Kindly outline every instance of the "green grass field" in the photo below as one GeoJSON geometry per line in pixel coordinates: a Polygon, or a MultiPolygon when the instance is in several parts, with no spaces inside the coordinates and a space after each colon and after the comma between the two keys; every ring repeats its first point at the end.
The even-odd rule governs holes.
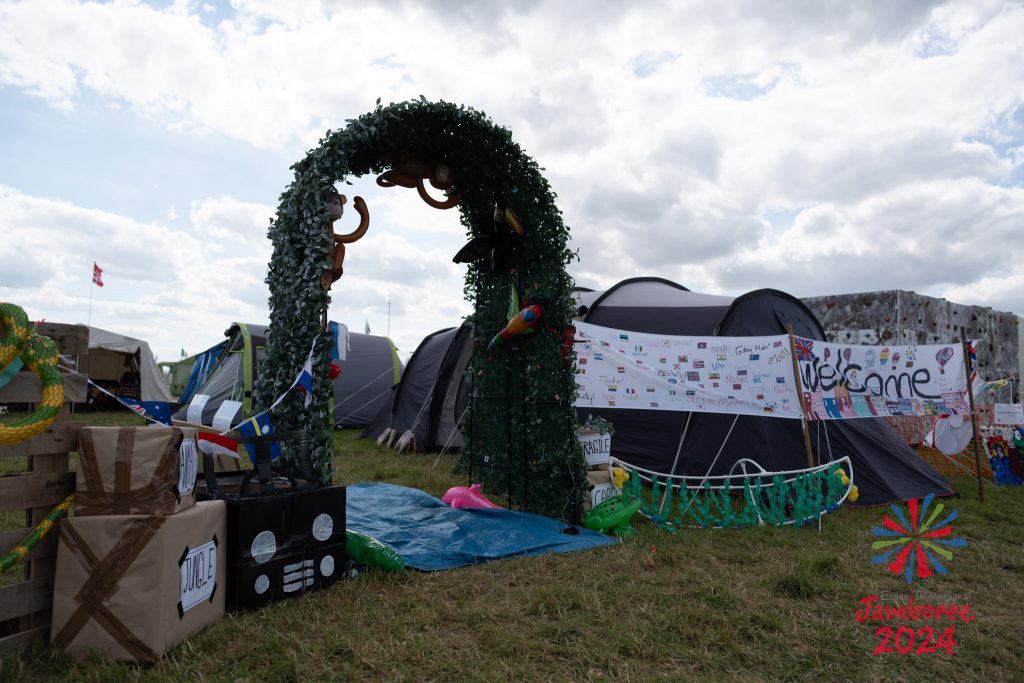
{"type": "MultiPolygon", "coordinates": [[[[909,585],[871,562],[871,531],[887,508],[842,510],[825,518],[823,529],[684,530],[672,536],[644,520],[636,525],[640,533],[618,545],[582,553],[510,560],[432,574],[411,571],[395,576],[370,571],[322,592],[275,604],[257,612],[230,615],[178,647],[154,666],[137,666],[96,659],[77,661],[44,646],[27,659],[7,657],[0,666],[0,681],[178,680],[182,681],[457,680],[619,680],[819,680],[1024,681],[1024,524],[1024,489],[986,487],[986,502],[980,505],[974,480],[953,480],[958,497],[945,501],[959,510],[954,532],[970,542],[947,563],[950,572],[909,585]],[[879,595],[889,605],[913,595],[918,602],[969,604],[975,620],[956,623],[954,652],[873,655],[879,623],[857,623],[854,615],[866,595],[879,595]]],[[[451,477],[453,458],[433,455],[398,455],[358,439],[355,432],[336,433],[336,475],[339,482],[382,481],[420,488],[439,497],[450,485],[467,483],[451,477]]],[[[935,624],[936,635],[949,624],[935,624]]]]}

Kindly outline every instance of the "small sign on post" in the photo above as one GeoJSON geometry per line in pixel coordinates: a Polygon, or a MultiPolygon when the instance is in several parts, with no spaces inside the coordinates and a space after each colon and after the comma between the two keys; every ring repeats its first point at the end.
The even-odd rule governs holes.
{"type": "Polygon", "coordinates": [[[1020,404],[1007,404],[997,403],[994,405],[993,424],[1000,425],[1008,425],[1013,426],[1024,425],[1024,405],[1020,404]]]}

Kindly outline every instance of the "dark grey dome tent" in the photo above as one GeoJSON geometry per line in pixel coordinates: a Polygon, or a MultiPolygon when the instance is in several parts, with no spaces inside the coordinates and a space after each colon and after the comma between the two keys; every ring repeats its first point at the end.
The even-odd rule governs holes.
{"type": "MultiPolygon", "coordinates": [[[[349,332],[350,348],[345,361],[335,361],[343,371],[334,381],[334,418],[336,427],[363,427],[369,424],[387,400],[392,387],[398,383],[403,367],[390,338],[349,332]]],[[[227,341],[218,361],[204,383],[195,391],[192,400],[197,396],[209,396],[200,413],[202,425],[211,426],[215,415],[225,401],[234,401],[242,404],[231,418],[231,424],[237,424],[243,416],[252,414],[252,388],[262,360],[267,326],[239,323],[233,323],[225,333],[227,341]]],[[[186,421],[190,404],[185,404],[172,416],[175,420],[186,421]]]]}
{"type": "MultiPolygon", "coordinates": [[[[678,458],[675,474],[697,476],[711,475],[727,474],[734,463],[743,458],[753,459],[768,471],[796,470],[807,466],[801,423],[791,419],[636,409],[621,410],[581,408],[578,412],[582,421],[591,413],[613,423],[612,455],[632,464],[662,473],[669,473],[678,458]]],[[[696,293],[662,278],[634,278],[618,283],[595,299],[581,317],[585,322],[630,331],[689,336],[753,336],[785,334],[790,323],[796,335],[825,340],[825,332],[814,314],[799,300],[783,292],[770,289],[757,290],[736,298],[696,293]]],[[[896,434],[883,418],[811,422],[811,437],[815,463],[849,455],[860,494],[858,506],[951,493],[946,481],[896,434]]]]}
{"type": "Polygon", "coordinates": [[[459,327],[442,329],[427,336],[419,345],[409,360],[399,384],[391,391],[383,407],[362,434],[363,438],[385,438],[389,443],[424,451],[460,448],[464,441],[459,425],[468,405],[469,387],[464,375],[472,354],[471,330],[468,322],[459,327]]]}

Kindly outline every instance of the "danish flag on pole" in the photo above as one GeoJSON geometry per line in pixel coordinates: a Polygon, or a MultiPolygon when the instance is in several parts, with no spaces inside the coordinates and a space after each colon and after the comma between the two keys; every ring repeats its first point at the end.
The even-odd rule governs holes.
{"type": "Polygon", "coordinates": [[[101,287],[103,286],[102,275],[102,270],[94,260],[93,283],[101,287]]]}

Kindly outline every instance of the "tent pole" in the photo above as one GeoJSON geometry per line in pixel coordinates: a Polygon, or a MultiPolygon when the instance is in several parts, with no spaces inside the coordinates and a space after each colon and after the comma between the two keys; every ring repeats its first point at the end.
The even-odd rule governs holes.
{"type": "Polygon", "coordinates": [[[684,424],[684,428],[677,446],[677,452],[676,452],[672,467],[669,474],[671,476],[675,475],[676,470],[681,453],[681,449],[688,431],[693,412],[691,410],[687,416],[686,422],[684,424]]]}
{"type": "Polygon", "coordinates": [[[801,420],[805,447],[806,451],[808,468],[813,468],[814,464],[807,420],[808,411],[804,398],[803,387],[800,378],[799,367],[795,349],[794,332],[792,324],[787,323],[786,328],[788,333],[791,356],[798,397],[801,409],[801,420]]]}
{"type": "Polygon", "coordinates": [[[681,452],[681,448],[684,442],[692,416],[693,411],[690,411],[687,416],[681,436],[677,446],[677,450],[673,464],[670,471],[666,489],[659,506],[659,516],[664,507],[671,485],[671,477],[675,475],[678,462],[681,452]]]}
{"type": "Polygon", "coordinates": [[[978,443],[981,438],[976,418],[975,404],[971,377],[973,369],[973,365],[970,355],[969,346],[964,329],[961,326],[961,339],[964,355],[964,362],[967,384],[967,393],[969,401],[970,413],[972,427],[974,452],[978,485],[979,500],[984,503],[984,496],[981,461],[978,447],[978,443]]]}

